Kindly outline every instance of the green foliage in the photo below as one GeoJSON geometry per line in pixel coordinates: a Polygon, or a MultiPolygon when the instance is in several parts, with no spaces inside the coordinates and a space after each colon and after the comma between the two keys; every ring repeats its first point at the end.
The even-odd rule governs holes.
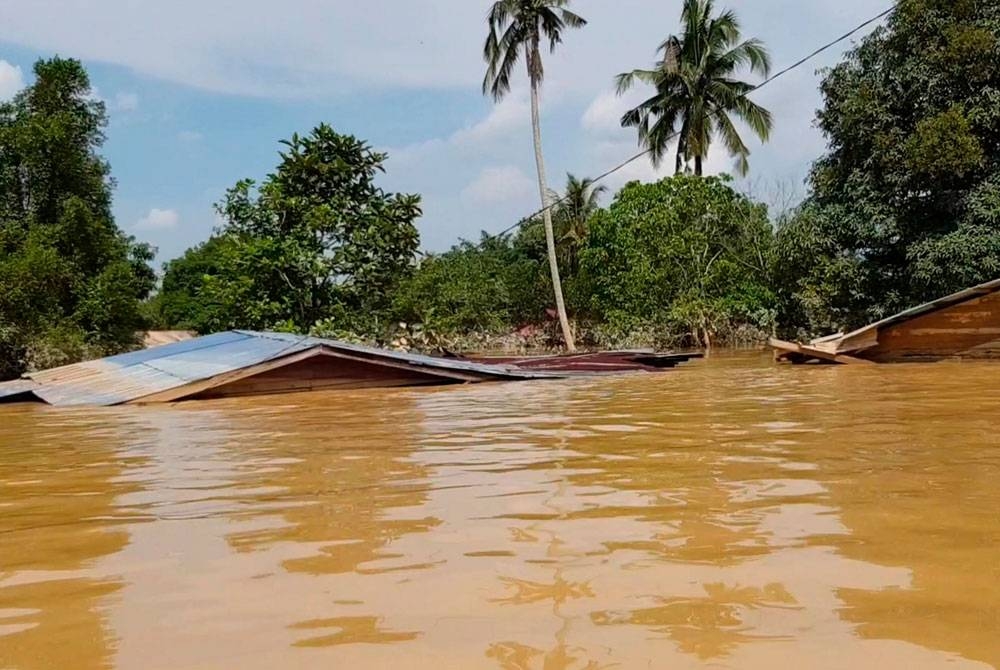
{"type": "Polygon", "coordinates": [[[209,333],[224,329],[230,320],[226,305],[212,300],[202,290],[204,285],[223,270],[224,265],[234,256],[233,237],[224,235],[214,235],[205,242],[186,251],[184,255],[165,264],[161,290],[155,298],[154,312],[156,321],[164,328],[191,330],[201,333],[209,333]]]}
{"type": "Polygon", "coordinates": [[[622,117],[622,127],[637,127],[640,144],[650,150],[654,164],[659,164],[672,141],[677,138],[676,173],[682,172],[688,162],[693,160],[695,175],[702,175],[702,163],[715,136],[720,138],[730,153],[737,158],[737,168],[742,175],[747,173],[750,150],[742,140],[731,117],[738,117],[762,140],[768,139],[772,125],[771,113],[747,98],[754,86],[735,78],[743,67],[767,77],[770,69],[770,56],[763,43],[756,39],[742,40],[738,18],[731,10],[714,16],[714,0],[684,0],[681,20],[683,25],[682,35],[670,35],[658,49],[662,56],[651,70],[638,69],[619,75],[617,81],[619,95],[638,83],[654,87],[655,94],[622,117]]]}
{"type": "Polygon", "coordinates": [[[390,307],[391,295],[398,282],[407,276],[419,239],[414,222],[421,213],[419,196],[386,193],[374,183],[387,157],[352,136],[338,134],[324,123],[305,137],[294,135],[285,145],[278,168],[258,186],[250,180],[239,181],[217,207],[226,222],[213,239],[167,265],[160,301],[165,320],[175,326],[193,328],[201,332],[231,328],[309,330],[319,322],[334,323],[343,330],[366,331],[375,328],[390,307]]]}
{"type": "Polygon", "coordinates": [[[108,165],[98,156],[106,123],[104,105],[92,98],[87,74],[78,61],[55,58],[35,63],[36,82],[0,107],[0,379],[16,376],[28,369],[73,362],[87,356],[120,352],[136,345],[136,333],[146,326],[141,304],[154,285],[155,277],[149,266],[153,251],[121,233],[110,214],[111,182],[108,165]]]}
{"type": "Polygon", "coordinates": [[[733,191],[727,178],[703,178],[680,175],[652,184],[630,183],[620,192],[607,210],[599,211],[591,221],[589,238],[581,256],[581,283],[589,299],[586,310],[590,318],[607,324],[612,330],[623,335],[634,330],[652,329],[668,336],[686,332],[705,343],[731,334],[739,325],[748,324],[765,331],[772,325],[774,298],[768,288],[768,270],[773,239],[766,208],[733,191]]]}
{"type": "Polygon", "coordinates": [[[411,279],[403,284],[396,298],[395,314],[402,322],[419,323],[436,332],[447,333],[501,333],[522,325],[543,322],[550,289],[546,284],[544,238],[539,249],[536,224],[529,234],[534,240],[521,240],[519,236],[489,237],[484,233],[479,243],[463,242],[446,253],[424,259],[411,279]]]}
{"type": "Polygon", "coordinates": [[[873,32],[841,64],[826,73],[822,86],[825,103],[817,118],[829,141],[830,152],[816,163],[811,175],[813,192],[808,202],[779,228],[776,272],[785,330],[823,331],[856,327],[904,308],[998,276],[1000,265],[1000,72],[1000,8],[996,3],[967,0],[902,0],[884,27],[873,32]]]}

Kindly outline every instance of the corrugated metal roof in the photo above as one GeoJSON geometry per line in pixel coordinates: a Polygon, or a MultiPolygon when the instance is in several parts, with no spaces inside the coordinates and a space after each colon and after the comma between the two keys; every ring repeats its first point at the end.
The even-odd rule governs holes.
{"type": "Polygon", "coordinates": [[[394,360],[416,366],[424,366],[439,369],[481,373],[492,372],[498,376],[522,378],[546,378],[554,375],[529,371],[510,365],[494,365],[459,359],[440,358],[400,351],[388,350],[322,338],[308,337],[285,333],[238,331],[233,331],[255,337],[278,340],[299,347],[295,351],[317,346],[326,346],[340,351],[353,353],[366,357],[394,360]]]}
{"type": "Polygon", "coordinates": [[[6,382],[0,383],[0,401],[4,398],[8,398],[30,392],[36,388],[37,384],[31,380],[19,379],[6,382]]]}
{"type": "Polygon", "coordinates": [[[29,391],[52,405],[116,405],[136,400],[321,346],[367,358],[402,362],[409,366],[474,373],[482,378],[515,379],[554,378],[562,375],[539,371],[522,370],[512,366],[490,365],[466,361],[435,358],[344,343],[339,341],[281,333],[263,333],[247,331],[230,331],[31,374],[6,395],[29,391]]]}
{"type": "Polygon", "coordinates": [[[126,402],[267,361],[309,347],[300,336],[297,341],[281,341],[248,333],[226,332],[98,360],[39,372],[27,376],[37,384],[33,390],[36,395],[52,405],[112,405],[126,402]]]}
{"type": "Polygon", "coordinates": [[[143,334],[143,344],[145,348],[150,348],[164,345],[180,341],[185,341],[197,337],[197,334],[191,331],[177,330],[170,330],[168,331],[148,331],[143,334]]]}

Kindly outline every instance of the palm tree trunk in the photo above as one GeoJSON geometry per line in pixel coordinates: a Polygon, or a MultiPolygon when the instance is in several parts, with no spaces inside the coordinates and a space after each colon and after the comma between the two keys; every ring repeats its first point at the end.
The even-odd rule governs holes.
{"type": "Polygon", "coordinates": [[[683,169],[682,154],[682,148],[679,142],[677,149],[675,171],[675,175],[681,174],[683,169]]]}
{"type": "Polygon", "coordinates": [[[566,311],[558,266],[551,211],[549,207],[549,193],[547,185],[541,140],[539,101],[539,84],[537,75],[532,65],[540,55],[536,47],[527,45],[526,52],[531,94],[531,113],[535,156],[541,202],[544,209],[543,219],[551,278],[555,295],[556,307],[567,351],[571,353],[577,351],[566,311]]]}
{"type": "Polygon", "coordinates": [[[700,177],[703,173],[702,160],[702,156],[696,154],[695,159],[695,175],[700,177]]]}

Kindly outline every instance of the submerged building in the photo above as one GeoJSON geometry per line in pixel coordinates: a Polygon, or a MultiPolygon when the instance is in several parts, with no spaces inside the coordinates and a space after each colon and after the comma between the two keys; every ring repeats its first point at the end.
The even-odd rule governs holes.
{"type": "Polygon", "coordinates": [[[1000,280],[994,280],[910,309],[847,334],[837,334],[802,344],[772,339],[770,343],[777,359],[798,363],[863,363],[924,362],[948,359],[1000,359],[1000,280]]]}
{"type": "Polygon", "coordinates": [[[138,404],[333,389],[434,385],[563,378],[574,375],[629,371],[657,371],[698,356],[694,354],[664,355],[641,352],[616,352],[565,357],[483,360],[432,357],[351,344],[333,340],[291,334],[244,331],[229,331],[101,359],[28,374],[22,379],[0,384],[0,402],[39,401],[58,406],[138,404]]]}

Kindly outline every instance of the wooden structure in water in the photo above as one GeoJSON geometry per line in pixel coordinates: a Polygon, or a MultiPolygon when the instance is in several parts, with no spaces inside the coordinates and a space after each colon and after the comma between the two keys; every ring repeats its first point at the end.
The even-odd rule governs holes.
{"type": "Polygon", "coordinates": [[[1000,359],[1000,280],[995,280],[913,308],[850,333],[833,335],[803,344],[772,339],[769,344],[774,350],[776,359],[796,363],[826,363],[859,364],[907,362],[930,362],[948,359],[1000,359]]]}
{"type": "Polygon", "coordinates": [[[634,371],[652,372],[668,368],[701,354],[664,355],[640,352],[615,352],[564,357],[476,360],[457,358],[437,358],[364,346],[332,340],[281,333],[234,331],[169,343],[171,344],[30,374],[21,379],[0,384],[0,402],[39,401],[54,405],[99,405],[140,404],[322,390],[435,385],[564,378],[573,376],[634,371]]]}

